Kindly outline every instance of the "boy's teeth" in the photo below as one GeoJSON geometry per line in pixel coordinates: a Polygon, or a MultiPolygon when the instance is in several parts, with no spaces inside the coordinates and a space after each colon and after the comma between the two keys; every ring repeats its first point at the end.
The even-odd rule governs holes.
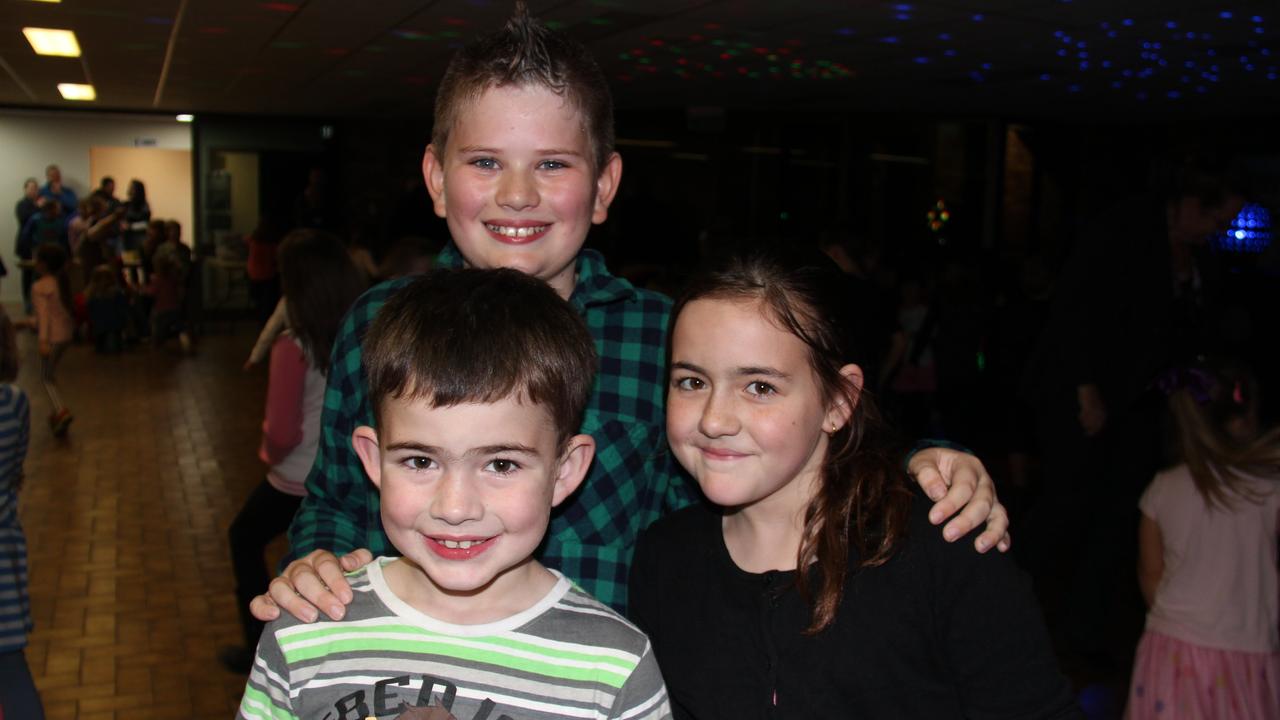
{"type": "Polygon", "coordinates": [[[462,541],[446,540],[442,540],[442,544],[451,549],[468,549],[475,545],[480,544],[480,541],[472,541],[466,540],[462,541]]]}
{"type": "Polygon", "coordinates": [[[524,238],[541,232],[545,230],[547,226],[523,227],[516,227],[486,224],[486,227],[490,230],[508,237],[517,238],[524,238]]]}

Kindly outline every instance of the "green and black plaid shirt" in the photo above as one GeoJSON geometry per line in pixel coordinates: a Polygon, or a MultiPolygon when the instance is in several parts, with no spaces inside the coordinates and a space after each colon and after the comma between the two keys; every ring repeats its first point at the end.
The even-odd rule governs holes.
{"type": "MultiPolygon", "coordinates": [[[[547,565],[558,569],[604,603],[625,612],[627,577],[637,535],[662,514],[694,502],[697,490],[672,458],[666,444],[664,412],[667,327],[672,303],[665,297],[639,288],[609,274],[600,255],[586,249],[578,257],[577,282],[570,302],[582,315],[596,343],[600,366],[581,430],[596,439],[595,459],[587,478],[577,493],[555,511],[538,557],[547,565]]],[[[333,347],[324,403],[321,434],[316,459],[305,483],[308,493],[290,527],[291,560],[320,548],[342,554],[363,546],[377,555],[396,554],[382,527],[378,497],[349,441],[356,426],[373,424],[360,343],[377,312],[392,294],[409,282],[407,278],[380,283],[363,294],[348,313],[333,347]]],[[[461,267],[462,259],[452,244],[437,259],[438,266],[461,267]]]]}

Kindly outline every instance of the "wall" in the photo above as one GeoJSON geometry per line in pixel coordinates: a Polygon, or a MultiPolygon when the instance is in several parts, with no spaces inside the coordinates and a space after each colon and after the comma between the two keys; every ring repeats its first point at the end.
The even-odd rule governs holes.
{"type": "MultiPolygon", "coordinates": [[[[42,185],[47,164],[57,164],[61,169],[64,183],[82,197],[97,187],[97,179],[92,176],[90,163],[91,149],[95,147],[135,147],[139,138],[154,140],[154,148],[190,151],[192,146],[190,126],[175,122],[171,116],[148,116],[61,112],[0,111],[0,199],[5,201],[4,213],[0,213],[0,254],[10,269],[10,276],[0,283],[0,301],[13,302],[20,296],[13,245],[18,230],[12,208],[22,195],[22,183],[28,177],[36,177],[42,185]]],[[[117,196],[123,197],[128,178],[116,172],[117,196]]],[[[188,176],[186,192],[193,195],[188,176]]],[[[193,227],[193,223],[185,222],[184,227],[193,227]]]]}
{"type": "Polygon", "coordinates": [[[144,184],[153,219],[177,220],[183,228],[182,239],[189,245],[193,245],[193,226],[192,155],[190,150],[172,149],[94,146],[91,150],[91,178],[110,176],[116,180],[116,196],[122,200],[126,199],[128,186],[134,178],[144,184]]]}

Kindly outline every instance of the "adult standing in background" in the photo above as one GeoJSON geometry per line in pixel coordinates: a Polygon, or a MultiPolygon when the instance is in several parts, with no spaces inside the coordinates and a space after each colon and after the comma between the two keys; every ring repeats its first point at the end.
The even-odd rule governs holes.
{"type": "Polygon", "coordinates": [[[46,184],[40,188],[39,195],[44,198],[58,201],[61,205],[65,212],[70,212],[78,206],[78,199],[75,192],[63,184],[60,168],[56,164],[51,164],[46,169],[46,184]]]}
{"type": "Polygon", "coordinates": [[[121,205],[120,200],[114,196],[116,186],[114,179],[110,176],[104,176],[100,182],[100,186],[90,195],[93,197],[100,197],[106,204],[106,213],[112,212],[121,205]]]}
{"type": "Polygon", "coordinates": [[[1207,243],[1213,235],[1226,229],[1244,204],[1243,179],[1232,158],[1194,153],[1179,160],[1161,187],[1125,201],[1086,224],[1059,278],[1045,328],[1025,373],[1025,397],[1035,409],[1043,469],[1042,492],[1030,511],[1023,550],[1029,567],[1047,595],[1065,598],[1061,608],[1045,607],[1072,654],[1094,665],[1111,660],[1112,625],[1141,613],[1130,579],[1135,562],[1139,495],[1164,462],[1161,431],[1165,402],[1153,383],[1162,371],[1222,350],[1222,292],[1226,279],[1207,243]],[[1083,528],[1071,523],[1071,517],[1088,517],[1083,528]],[[1055,583],[1065,583],[1065,592],[1053,592],[1055,583]]]}
{"type": "Polygon", "coordinates": [[[143,242],[146,237],[147,225],[151,218],[151,210],[146,198],[145,184],[134,178],[130,183],[127,195],[127,199],[123,206],[124,210],[123,222],[124,236],[122,249],[128,251],[137,251],[141,249],[143,242]]]}
{"type": "MultiPolygon", "coordinates": [[[[25,180],[23,188],[24,193],[23,198],[18,201],[15,207],[15,213],[17,220],[17,233],[15,237],[14,254],[20,259],[30,260],[31,250],[27,247],[25,255],[22,240],[23,232],[29,219],[39,211],[41,202],[38,181],[32,177],[25,180]]],[[[30,289],[35,276],[31,267],[21,267],[22,295],[26,312],[30,314],[30,289]]]]}

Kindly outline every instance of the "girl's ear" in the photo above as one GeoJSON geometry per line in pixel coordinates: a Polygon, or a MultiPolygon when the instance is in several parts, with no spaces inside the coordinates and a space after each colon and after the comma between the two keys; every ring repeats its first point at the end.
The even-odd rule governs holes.
{"type": "Polygon", "coordinates": [[[847,364],[841,368],[839,372],[845,379],[849,387],[848,393],[838,395],[825,416],[823,431],[833,433],[848,423],[859,401],[864,382],[863,370],[857,364],[847,364]]]}
{"type": "Polygon", "coordinates": [[[584,480],[594,455],[595,441],[590,435],[580,434],[572,437],[566,442],[564,451],[560,458],[553,489],[552,507],[558,506],[576,490],[584,480]]]}
{"type": "Polygon", "coordinates": [[[375,486],[380,488],[381,479],[380,474],[380,451],[376,429],[368,426],[358,426],[352,435],[352,444],[367,474],[375,486]]]}

